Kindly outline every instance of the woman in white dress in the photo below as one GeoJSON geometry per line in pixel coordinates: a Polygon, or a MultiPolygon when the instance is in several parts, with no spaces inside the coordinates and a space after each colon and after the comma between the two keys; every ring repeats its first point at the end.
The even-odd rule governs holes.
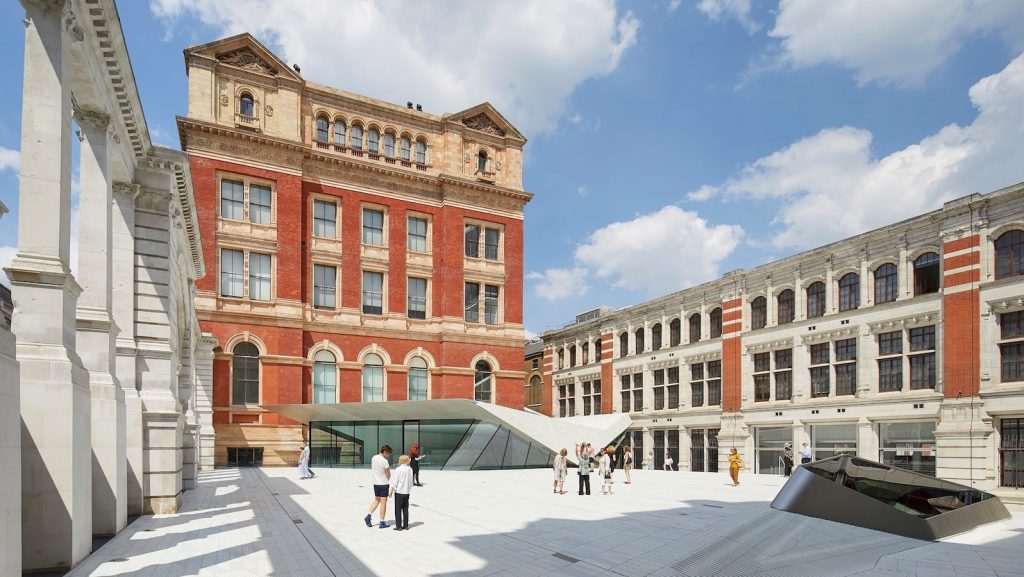
{"type": "Polygon", "coordinates": [[[555,458],[553,467],[554,471],[553,493],[564,494],[564,483],[567,473],[567,466],[568,462],[567,457],[567,449],[563,448],[555,458]]]}
{"type": "Polygon", "coordinates": [[[298,469],[299,471],[300,479],[308,479],[314,476],[309,467],[309,459],[310,453],[308,445],[304,445],[300,453],[298,469]]]}
{"type": "Polygon", "coordinates": [[[612,495],[612,478],[611,457],[609,453],[606,449],[602,449],[600,454],[599,465],[599,474],[602,483],[601,488],[601,495],[612,495]]]}

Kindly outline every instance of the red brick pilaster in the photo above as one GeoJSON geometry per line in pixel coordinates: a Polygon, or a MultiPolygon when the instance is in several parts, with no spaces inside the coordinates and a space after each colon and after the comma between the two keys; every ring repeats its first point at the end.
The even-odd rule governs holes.
{"type": "Polygon", "coordinates": [[[722,352],[722,408],[724,413],[737,412],[741,409],[742,387],[742,359],[741,340],[743,305],[743,300],[738,298],[723,303],[722,352]]]}
{"type": "Polygon", "coordinates": [[[553,348],[545,347],[541,364],[543,385],[542,392],[542,406],[540,412],[549,416],[554,416],[552,388],[552,374],[554,363],[554,352],[553,348]]]}
{"type": "Polygon", "coordinates": [[[608,414],[612,412],[613,404],[614,379],[612,355],[613,357],[613,335],[610,333],[605,333],[600,336],[601,350],[601,380],[602,386],[601,409],[602,414],[608,414]]]}
{"type": "Polygon", "coordinates": [[[980,236],[976,234],[945,243],[943,253],[943,373],[944,393],[946,398],[973,397],[980,393],[980,293],[979,289],[980,271],[980,236]]]}

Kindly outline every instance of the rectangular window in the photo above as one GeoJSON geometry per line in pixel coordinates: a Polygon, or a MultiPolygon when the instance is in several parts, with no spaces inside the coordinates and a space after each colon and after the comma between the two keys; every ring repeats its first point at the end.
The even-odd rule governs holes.
{"type": "Polygon", "coordinates": [[[754,375],[754,392],[755,402],[765,402],[770,400],[770,374],[768,373],[754,375]]]}
{"type": "Polygon", "coordinates": [[[383,311],[383,280],[384,276],[382,272],[363,271],[362,278],[363,282],[362,291],[362,313],[367,314],[381,315],[383,311]]]}
{"type": "Polygon", "coordinates": [[[499,291],[499,287],[494,285],[485,285],[485,298],[484,303],[485,323],[492,325],[498,324],[499,291]]]}
{"type": "Polygon", "coordinates": [[[836,378],[836,395],[854,395],[856,390],[856,363],[844,363],[835,366],[836,378]]]}
{"type": "Polygon", "coordinates": [[[255,300],[269,301],[271,298],[271,255],[256,253],[250,253],[249,258],[249,298],[255,300]]]}
{"type": "Polygon", "coordinates": [[[701,363],[691,365],[691,381],[704,380],[704,365],[701,363]]]}
{"type": "Polygon", "coordinates": [[[367,245],[384,246],[383,232],[384,222],[384,215],[383,211],[367,208],[363,208],[363,233],[362,242],[367,245]]]}
{"type": "Polygon", "coordinates": [[[336,268],[332,266],[318,265],[314,265],[314,308],[333,309],[336,305],[335,297],[336,291],[336,268]]]}
{"type": "Polygon", "coordinates": [[[500,230],[493,228],[485,228],[485,258],[489,260],[497,260],[499,257],[499,252],[500,230]]]}
{"type": "Polygon", "coordinates": [[[258,224],[271,224],[271,191],[270,187],[261,185],[251,184],[249,188],[249,221],[258,224]]]}
{"type": "Polygon", "coordinates": [[[427,232],[428,222],[426,219],[415,217],[408,217],[408,234],[407,249],[411,252],[416,252],[423,253],[427,252],[427,232]]]}
{"type": "Polygon", "coordinates": [[[933,350],[935,347],[935,326],[928,326],[926,327],[913,328],[909,330],[910,344],[910,352],[918,351],[933,350]]]}
{"type": "Polygon", "coordinates": [[[855,361],[857,358],[857,352],[856,339],[843,339],[835,342],[835,362],[840,363],[840,362],[855,361]]]}
{"type": "Polygon", "coordinates": [[[707,364],[707,373],[709,379],[716,379],[721,378],[721,370],[722,364],[720,360],[710,361],[707,364]]]}
{"type": "Polygon", "coordinates": [[[1024,337],[1024,311],[1016,311],[1018,312],[1005,313],[999,315],[1000,327],[1000,338],[1005,339],[1024,337]]]}
{"type": "Polygon", "coordinates": [[[721,380],[709,380],[707,383],[707,398],[708,406],[717,406],[721,405],[721,380]]]}
{"type": "Polygon", "coordinates": [[[337,205],[333,202],[318,200],[314,200],[313,208],[314,210],[313,235],[317,237],[334,239],[337,238],[337,205]]]}
{"type": "Polygon", "coordinates": [[[830,369],[827,365],[822,367],[815,367],[810,369],[811,389],[811,397],[828,397],[830,392],[830,369]]]}
{"type": "Polygon", "coordinates": [[[770,353],[755,353],[754,356],[754,372],[762,372],[770,370],[770,353]]]}
{"type": "Polygon", "coordinates": [[[226,219],[239,220],[243,220],[244,195],[242,182],[233,181],[225,179],[221,181],[221,217],[226,219]]]}
{"type": "Polygon", "coordinates": [[[828,364],[830,359],[829,350],[829,343],[821,343],[819,344],[814,344],[810,346],[810,365],[828,364]]]}
{"type": "Polygon", "coordinates": [[[791,400],[792,392],[792,371],[788,370],[774,373],[775,383],[775,397],[776,401],[791,400]]]}
{"type": "Polygon", "coordinates": [[[896,354],[902,354],[903,350],[903,340],[901,331],[883,333],[878,335],[879,355],[882,356],[896,354]]]}
{"type": "Polygon", "coordinates": [[[480,226],[473,224],[466,224],[464,230],[465,256],[474,258],[479,257],[479,246],[480,226]]]}
{"type": "Polygon", "coordinates": [[[774,350],[775,370],[786,369],[792,369],[792,349],[784,349],[775,351],[774,350]]]}
{"type": "Polygon", "coordinates": [[[473,283],[465,283],[464,288],[464,306],[464,318],[466,322],[475,323],[479,323],[479,299],[480,285],[473,283]]]}
{"type": "Polygon", "coordinates": [[[654,386],[653,390],[654,396],[654,410],[663,410],[665,407],[665,373],[664,369],[658,369],[653,372],[654,386]]]}
{"type": "Polygon", "coordinates": [[[903,390],[903,376],[902,372],[903,364],[903,357],[893,357],[895,358],[878,359],[879,371],[879,392],[898,392],[903,390]]]}
{"type": "Polygon", "coordinates": [[[700,407],[704,405],[704,395],[703,382],[691,382],[692,407],[700,407]]]}
{"type": "Polygon", "coordinates": [[[592,414],[597,415],[601,414],[601,380],[597,380],[584,383],[584,412],[586,416],[592,414]]]}
{"type": "Polygon", "coordinates": [[[427,280],[421,278],[409,277],[407,290],[408,294],[408,304],[407,317],[417,319],[426,319],[427,289],[427,280]]]}
{"type": "Polygon", "coordinates": [[[620,410],[623,412],[629,412],[631,405],[631,379],[630,375],[620,375],[620,391],[621,403],[620,410]]]}
{"type": "Polygon", "coordinates": [[[1001,382],[1015,382],[1024,380],[1024,341],[1004,344],[1000,344],[1001,366],[1001,382]]]}
{"type": "Polygon", "coordinates": [[[641,412],[643,409],[643,373],[635,373],[633,376],[633,412],[641,412]]]}
{"type": "Polygon", "coordinates": [[[231,297],[243,297],[243,292],[244,256],[243,251],[237,250],[223,249],[221,252],[221,295],[231,297]]]}
{"type": "Polygon", "coordinates": [[[925,353],[927,354],[913,355],[910,356],[911,383],[909,387],[913,390],[920,389],[935,389],[936,380],[935,353],[925,353]]]}

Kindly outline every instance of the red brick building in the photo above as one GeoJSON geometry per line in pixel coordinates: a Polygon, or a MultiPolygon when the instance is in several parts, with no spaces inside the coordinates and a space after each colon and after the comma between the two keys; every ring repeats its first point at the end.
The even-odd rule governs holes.
{"type": "Polygon", "coordinates": [[[523,405],[522,345],[523,209],[532,196],[522,190],[522,149],[527,140],[487,102],[454,114],[434,115],[410,104],[401,106],[308,82],[247,33],[184,51],[190,88],[188,116],[177,118],[182,147],[189,155],[207,270],[214,272],[195,284],[201,328],[219,340],[213,370],[217,465],[258,461],[268,465],[293,462],[303,440],[301,426],[260,407],[267,405],[456,398],[478,399],[520,409],[523,405]]]}

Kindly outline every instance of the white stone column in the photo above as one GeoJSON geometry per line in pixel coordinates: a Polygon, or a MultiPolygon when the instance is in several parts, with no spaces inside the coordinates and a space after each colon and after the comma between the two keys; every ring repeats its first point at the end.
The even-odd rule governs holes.
{"type": "Polygon", "coordinates": [[[143,490],[142,405],[136,385],[137,351],[135,336],[135,232],[135,203],[139,190],[139,185],[121,182],[113,182],[112,226],[113,236],[112,267],[112,293],[118,296],[112,302],[112,316],[119,330],[116,340],[116,372],[124,397],[126,473],[126,508],[128,516],[143,515],[143,490]]]}
{"type": "Polygon", "coordinates": [[[89,378],[76,352],[75,311],[80,288],[69,270],[71,214],[71,142],[70,43],[84,38],[63,0],[21,0],[26,12],[23,80],[18,254],[7,270],[17,308],[13,320],[20,370],[22,498],[22,568],[27,571],[72,566],[89,554],[92,545],[90,395],[89,378]]]}
{"type": "MultiPolygon", "coordinates": [[[[195,378],[193,367],[193,355],[194,349],[191,337],[193,330],[189,327],[181,329],[185,334],[182,340],[180,354],[180,363],[178,373],[178,395],[184,418],[183,443],[182,447],[183,455],[182,484],[184,490],[194,489],[198,471],[198,422],[195,410],[195,399],[193,385],[195,378]]],[[[179,319],[179,325],[189,325],[190,318],[179,319]]]]}
{"type": "Polygon", "coordinates": [[[20,379],[19,366],[15,357],[16,343],[14,336],[6,326],[6,321],[0,317],[0,462],[3,466],[0,470],[0,485],[3,489],[0,493],[0,556],[0,577],[21,577],[22,543],[21,441],[20,394],[20,379]]]}
{"type": "Polygon", "coordinates": [[[195,385],[196,411],[198,425],[199,447],[199,470],[206,471],[214,469],[215,432],[213,425],[212,395],[213,387],[212,383],[213,371],[214,349],[219,345],[218,340],[209,333],[203,333],[197,342],[195,372],[196,381],[195,385]]]}
{"type": "Polygon", "coordinates": [[[92,528],[95,535],[114,535],[127,524],[127,493],[124,396],[116,376],[116,336],[119,330],[112,318],[112,189],[108,165],[108,135],[109,115],[100,111],[77,109],[73,115],[80,129],[81,147],[80,159],[79,246],[79,278],[83,291],[77,305],[77,349],[89,374],[91,394],[92,470],[92,528]]]}

